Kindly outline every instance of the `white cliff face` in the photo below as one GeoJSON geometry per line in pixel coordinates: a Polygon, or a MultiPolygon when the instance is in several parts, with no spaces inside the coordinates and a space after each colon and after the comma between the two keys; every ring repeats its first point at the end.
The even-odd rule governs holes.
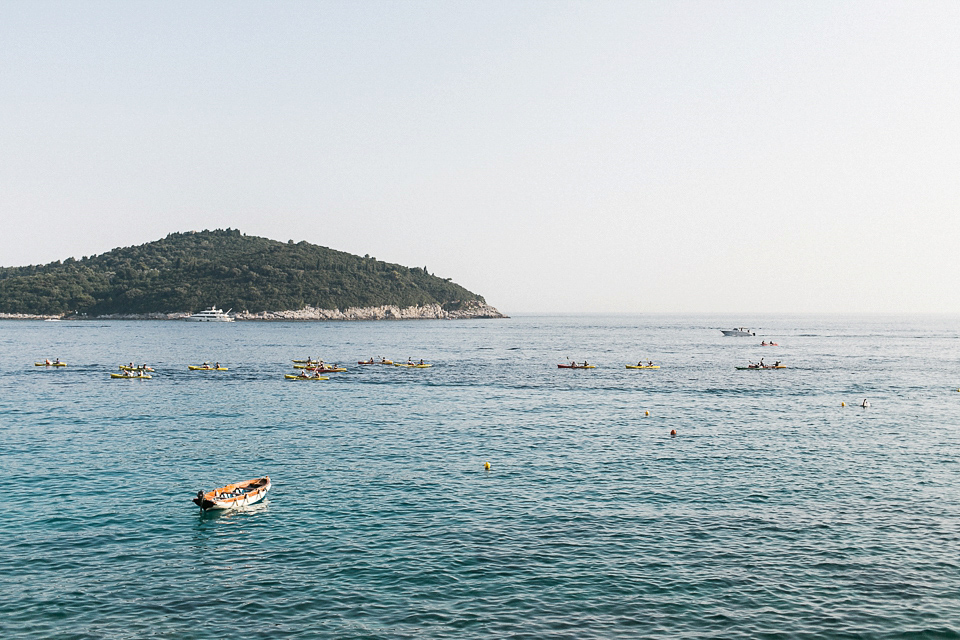
{"type": "Polygon", "coordinates": [[[371,307],[354,307],[343,310],[337,309],[323,309],[308,307],[298,310],[270,311],[255,313],[235,313],[236,320],[301,320],[305,321],[342,320],[394,320],[417,319],[459,319],[482,318],[504,318],[503,314],[490,305],[478,302],[470,302],[464,304],[458,309],[448,311],[438,304],[421,305],[402,308],[390,305],[371,307]]]}
{"type": "MultiPolygon", "coordinates": [[[[506,318],[498,310],[487,304],[477,301],[469,301],[459,305],[457,309],[445,310],[440,304],[432,304],[402,308],[391,305],[372,307],[354,307],[343,310],[337,309],[323,309],[312,307],[296,310],[268,311],[255,313],[241,312],[233,314],[236,320],[263,321],[316,321],[446,319],[506,318]]],[[[176,312],[174,313],[114,314],[92,317],[88,319],[148,320],[173,320],[182,319],[189,316],[189,312],[176,312]]],[[[0,314],[0,319],[44,319],[57,316],[22,314],[0,314]]],[[[83,316],[70,319],[87,319],[83,316]]]]}

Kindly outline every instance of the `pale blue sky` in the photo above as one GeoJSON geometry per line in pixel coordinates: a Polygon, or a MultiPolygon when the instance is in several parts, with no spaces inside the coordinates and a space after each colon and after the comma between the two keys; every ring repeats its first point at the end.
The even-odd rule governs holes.
{"type": "Polygon", "coordinates": [[[505,311],[960,312],[960,2],[5,2],[0,7],[0,265],[37,263],[155,240],[172,231],[227,227],[280,240],[295,239],[428,269],[487,296],[488,301],[505,311]]]}

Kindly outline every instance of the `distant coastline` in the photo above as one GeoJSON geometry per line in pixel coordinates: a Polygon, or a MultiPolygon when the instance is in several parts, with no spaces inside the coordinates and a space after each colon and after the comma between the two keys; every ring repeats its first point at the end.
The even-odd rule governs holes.
{"type": "MultiPolygon", "coordinates": [[[[371,307],[352,307],[344,310],[307,307],[297,310],[266,311],[254,313],[250,312],[240,312],[233,315],[237,321],[358,321],[440,319],[446,320],[463,319],[489,319],[508,318],[495,308],[485,303],[477,301],[469,301],[462,304],[459,308],[446,310],[439,304],[416,305],[402,308],[394,305],[386,305],[371,307]]],[[[181,320],[191,314],[187,312],[167,313],[119,314],[109,314],[93,316],[83,315],[56,315],[9,313],[0,313],[0,320],[36,320],[59,319],[82,320],[181,320]]]]}

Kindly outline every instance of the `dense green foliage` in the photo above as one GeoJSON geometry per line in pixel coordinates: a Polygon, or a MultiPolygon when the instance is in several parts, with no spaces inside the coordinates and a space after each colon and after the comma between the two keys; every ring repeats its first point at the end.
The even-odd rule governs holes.
{"type": "Polygon", "coordinates": [[[460,302],[483,299],[451,281],[427,274],[425,268],[409,268],[302,242],[283,243],[259,237],[243,235],[236,229],[171,234],[161,240],[134,247],[118,248],[100,255],[35,266],[0,268],[0,312],[39,314],[86,313],[90,315],[196,311],[214,304],[225,309],[254,312],[300,309],[306,306],[328,309],[389,305],[406,306],[438,303],[453,309],[460,302]]]}

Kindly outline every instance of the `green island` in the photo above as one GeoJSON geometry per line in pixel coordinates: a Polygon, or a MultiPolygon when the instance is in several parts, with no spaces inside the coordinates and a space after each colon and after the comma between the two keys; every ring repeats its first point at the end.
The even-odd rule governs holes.
{"type": "Polygon", "coordinates": [[[126,317],[188,314],[213,305],[238,312],[238,319],[369,319],[415,317],[504,317],[480,297],[448,279],[429,274],[426,267],[406,267],[306,243],[282,242],[244,234],[235,229],[174,233],[160,240],[137,246],[118,248],[99,255],[30,266],[0,268],[0,313],[7,317],[24,316],[126,317]]]}

